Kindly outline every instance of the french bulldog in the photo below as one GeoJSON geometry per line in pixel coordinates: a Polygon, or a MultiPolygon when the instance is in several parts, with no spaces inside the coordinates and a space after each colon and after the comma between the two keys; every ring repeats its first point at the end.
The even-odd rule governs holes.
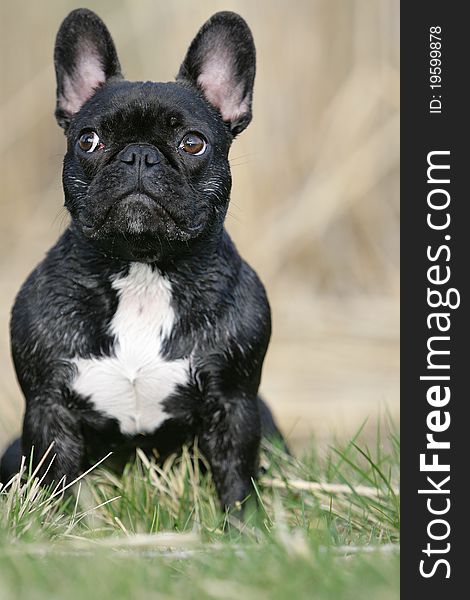
{"type": "Polygon", "coordinates": [[[54,56],[57,84],[56,117],[68,140],[63,166],[64,203],[71,217],[70,225],[23,285],[12,308],[11,345],[17,377],[26,401],[22,438],[13,443],[3,458],[0,478],[4,482],[18,470],[21,454],[32,457],[35,466],[53,441],[54,458],[43,482],[71,481],[110,450],[118,462],[125,462],[137,447],[163,458],[196,439],[209,464],[223,509],[238,506],[252,491],[252,480],[256,477],[261,436],[280,436],[270,411],[258,395],[262,367],[270,336],[270,309],[264,288],[254,270],[240,257],[224,226],[232,183],[228,154],[233,139],[251,123],[256,48],[245,20],[233,12],[218,12],[204,24],[192,42],[174,83],[132,82],[123,79],[113,40],[104,23],[90,10],[78,9],[69,14],[58,31],[54,56]]]}

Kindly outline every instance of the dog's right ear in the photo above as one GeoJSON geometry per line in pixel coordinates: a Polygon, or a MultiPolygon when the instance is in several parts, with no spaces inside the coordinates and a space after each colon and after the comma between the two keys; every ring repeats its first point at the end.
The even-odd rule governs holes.
{"type": "Polygon", "coordinates": [[[54,56],[54,61],[57,83],[57,98],[55,116],[60,126],[67,130],[72,118],[99,87],[112,77],[122,77],[119,62],[113,41],[108,30],[100,18],[93,12],[87,9],[78,9],[71,12],[62,23],[57,35],[54,56]]]}
{"type": "Polygon", "coordinates": [[[252,119],[252,101],[256,62],[256,53],[252,35],[247,23],[238,14],[228,11],[221,11],[212,16],[201,28],[191,44],[177,76],[177,80],[188,82],[200,90],[206,99],[210,103],[219,111],[224,122],[229,126],[233,136],[244,130],[252,119]]]}

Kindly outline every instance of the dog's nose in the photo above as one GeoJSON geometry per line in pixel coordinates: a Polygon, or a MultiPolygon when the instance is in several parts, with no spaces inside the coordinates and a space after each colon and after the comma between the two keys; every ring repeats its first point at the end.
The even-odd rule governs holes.
{"type": "Polygon", "coordinates": [[[162,160],[159,151],[155,146],[144,144],[130,144],[121,151],[118,156],[119,160],[127,164],[131,165],[135,164],[140,167],[150,167],[156,165],[162,160]]]}

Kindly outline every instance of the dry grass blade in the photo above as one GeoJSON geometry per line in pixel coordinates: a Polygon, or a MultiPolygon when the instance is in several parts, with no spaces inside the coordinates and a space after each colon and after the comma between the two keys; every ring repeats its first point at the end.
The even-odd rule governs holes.
{"type": "Polygon", "coordinates": [[[90,473],[94,470],[112,455],[112,452],[109,453],[72,481],[65,485],[60,485],[60,481],[53,494],[44,502],[47,502],[58,496],[63,496],[64,492],[71,487],[80,481],[90,473]]]}
{"type": "Polygon", "coordinates": [[[110,547],[116,549],[149,548],[180,549],[193,548],[201,544],[200,537],[192,533],[181,533],[166,532],[157,534],[136,534],[124,537],[109,537],[102,539],[94,539],[82,538],[73,543],[76,548],[95,546],[110,547]]]}
{"type": "MultiPolygon", "coordinates": [[[[378,497],[387,493],[377,488],[369,486],[359,485],[352,487],[348,485],[344,484],[312,482],[299,479],[282,479],[262,477],[259,482],[263,486],[281,489],[295,489],[304,491],[317,492],[331,494],[357,494],[366,497],[378,497]]],[[[399,489],[393,489],[394,493],[398,495],[399,489]]]]}

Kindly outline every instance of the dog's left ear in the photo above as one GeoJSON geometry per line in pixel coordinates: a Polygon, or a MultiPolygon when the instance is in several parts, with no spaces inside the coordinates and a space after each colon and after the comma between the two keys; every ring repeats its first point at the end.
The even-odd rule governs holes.
{"type": "Polygon", "coordinates": [[[67,130],[69,123],[82,106],[95,92],[102,85],[111,78],[122,78],[120,66],[116,51],[111,35],[103,22],[93,11],[86,9],[76,9],[70,13],[62,23],[57,35],[54,56],[54,61],[57,83],[57,99],[55,115],[60,126],[67,130]]]}
{"type": "Polygon", "coordinates": [[[255,48],[251,32],[245,21],[234,12],[218,12],[203,25],[191,44],[177,76],[177,80],[187,80],[201,90],[207,100],[218,109],[234,136],[244,130],[252,119],[252,98],[256,64],[255,48]]]}

